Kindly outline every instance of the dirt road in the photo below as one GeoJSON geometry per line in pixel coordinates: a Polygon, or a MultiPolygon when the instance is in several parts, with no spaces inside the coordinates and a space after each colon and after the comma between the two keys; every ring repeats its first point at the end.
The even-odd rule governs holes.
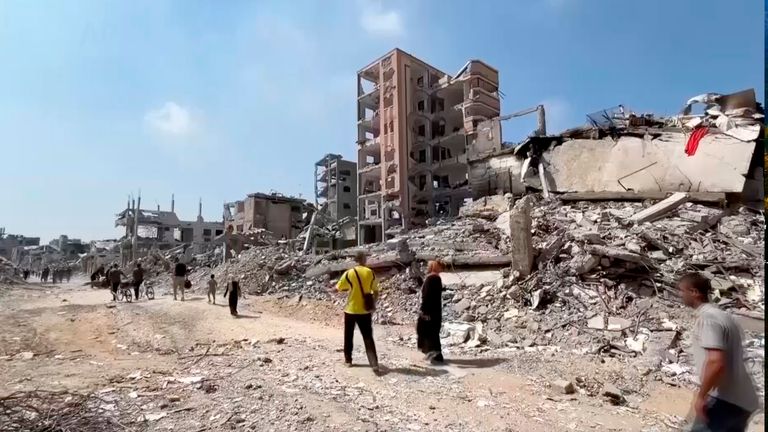
{"type": "MultiPolygon", "coordinates": [[[[0,356],[0,394],[39,388],[99,392],[108,403],[105,410],[119,416],[127,430],[260,430],[457,431],[478,430],[501,431],[657,431],[670,430],[676,416],[686,416],[691,396],[687,390],[650,383],[650,396],[624,406],[613,406],[605,400],[580,394],[565,396],[548,387],[550,381],[560,378],[546,374],[557,361],[557,354],[539,356],[540,364],[525,362],[519,352],[486,352],[470,358],[447,351],[449,363],[442,367],[427,366],[409,343],[412,327],[378,326],[374,330],[384,374],[376,377],[368,367],[356,334],[355,367],[347,368],[341,363],[341,313],[328,305],[251,296],[243,302],[240,319],[231,318],[225,305],[209,305],[204,297],[191,294],[184,303],[159,294],[157,300],[110,304],[108,291],[83,287],[80,280],[64,286],[31,286],[3,289],[6,294],[0,298],[0,356]]],[[[570,367],[602,367],[585,358],[584,364],[570,367]]]]}

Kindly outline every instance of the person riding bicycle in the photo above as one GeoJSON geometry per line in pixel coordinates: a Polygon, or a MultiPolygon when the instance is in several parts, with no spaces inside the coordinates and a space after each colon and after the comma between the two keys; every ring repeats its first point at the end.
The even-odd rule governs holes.
{"type": "Polygon", "coordinates": [[[132,273],[132,284],[134,288],[135,298],[137,301],[139,298],[139,288],[143,281],[144,277],[144,269],[142,268],[140,263],[138,263],[132,273]]]}

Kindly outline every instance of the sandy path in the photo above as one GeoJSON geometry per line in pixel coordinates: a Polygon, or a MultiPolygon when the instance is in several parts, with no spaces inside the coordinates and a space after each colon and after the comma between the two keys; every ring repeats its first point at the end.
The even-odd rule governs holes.
{"type": "MultiPolygon", "coordinates": [[[[659,386],[646,401],[635,408],[617,407],[583,395],[564,399],[531,378],[512,374],[499,367],[503,356],[487,359],[464,358],[439,368],[424,366],[417,352],[393,341],[410,335],[411,327],[377,326],[375,332],[380,358],[386,374],[378,378],[366,367],[345,368],[341,363],[341,314],[324,304],[277,302],[272,299],[250,297],[243,302],[240,319],[233,319],[224,305],[209,305],[202,296],[191,294],[183,304],[165,296],[108,308],[109,291],[84,288],[79,280],[64,286],[16,289],[0,299],[0,326],[6,330],[0,339],[0,354],[11,356],[26,350],[37,354],[32,360],[0,360],[0,393],[20,389],[49,387],[92,390],[104,387],[115,378],[139,370],[165,375],[189,372],[188,352],[200,353],[200,346],[219,346],[245,340],[260,341],[260,350],[271,358],[268,380],[255,368],[247,367],[241,375],[267,381],[272,398],[295,398],[291,385],[303,389],[300,394],[301,411],[308,411],[314,422],[308,430],[500,430],[524,431],[579,430],[669,430],[664,424],[667,414],[686,415],[690,398],[689,391],[659,386]],[[355,411],[334,389],[362,388],[376,400],[376,420],[370,421],[355,411]],[[284,345],[264,343],[273,338],[286,338],[284,345]]],[[[227,391],[239,394],[242,381],[220,383],[222,396],[227,391]]],[[[228,366],[223,357],[206,357],[206,363],[228,366]]],[[[366,363],[357,334],[356,361],[366,363]]],[[[173,418],[151,425],[159,430],[173,418]]],[[[201,393],[196,399],[212,397],[201,393]]]]}

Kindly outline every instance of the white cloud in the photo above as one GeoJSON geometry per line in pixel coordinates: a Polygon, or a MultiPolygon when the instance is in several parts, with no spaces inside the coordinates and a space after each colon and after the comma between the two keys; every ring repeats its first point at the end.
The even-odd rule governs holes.
{"type": "Polygon", "coordinates": [[[360,20],[360,24],[364,30],[373,36],[384,37],[396,37],[404,34],[403,20],[399,11],[393,10],[385,10],[380,2],[367,1],[362,4],[360,20]]]}
{"type": "Polygon", "coordinates": [[[186,136],[192,133],[194,129],[194,124],[190,110],[174,102],[169,101],[159,108],[151,110],[145,114],[144,120],[147,125],[154,130],[167,135],[174,136],[186,136]]]}

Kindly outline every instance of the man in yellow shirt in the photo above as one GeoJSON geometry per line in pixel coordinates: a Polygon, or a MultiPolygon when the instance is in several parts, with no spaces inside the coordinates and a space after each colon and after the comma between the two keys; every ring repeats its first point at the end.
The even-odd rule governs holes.
{"type": "Polygon", "coordinates": [[[344,349],[345,365],[351,366],[352,360],[354,329],[356,324],[363,338],[369,363],[375,373],[379,373],[379,368],[372,327],[372,315],[373,309],[366,302],[364,294],[373,296],[374,300],[378,297],[379,287],[374,272],[366,266],[366,255],[362,252],[358,252],[355,257],[357,265],[343,274],[337,284],[337,290],[341,292],[349,292],[346,306],[344,310],[344,349]]]}

